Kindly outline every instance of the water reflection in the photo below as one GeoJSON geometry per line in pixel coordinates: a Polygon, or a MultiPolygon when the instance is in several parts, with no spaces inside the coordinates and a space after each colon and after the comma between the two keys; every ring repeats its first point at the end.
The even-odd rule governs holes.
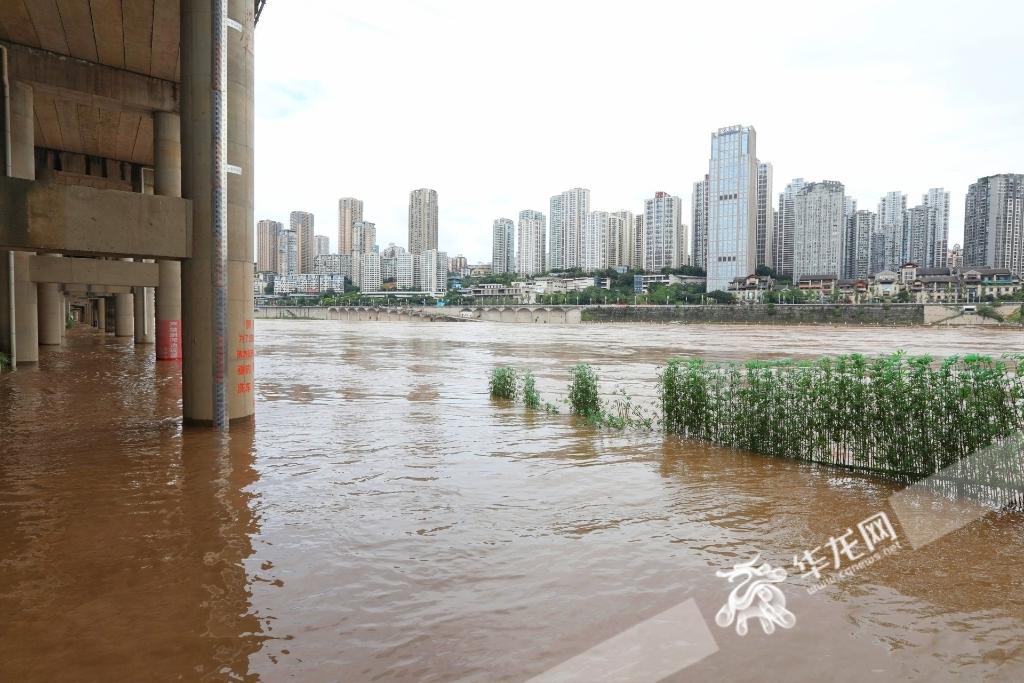
{"type": "Polygon", "coordinates": [[[246,561],[253,553],[252,537],[260,532],[249,490],[255,480],[253,431],[236,430],[228,441],[208,432],[181,431],[177,426],[176,367],[156,366],[145,353],[87,330],[71,338],[67,349],[46,350],[39,369],[0,377],[0,447],[0,680],[216,680],[248,678],[248,657],[260,648],[262,626],[251,610],[246,561]],[[45,412],[26,412],[45,406],[45,412]]]}

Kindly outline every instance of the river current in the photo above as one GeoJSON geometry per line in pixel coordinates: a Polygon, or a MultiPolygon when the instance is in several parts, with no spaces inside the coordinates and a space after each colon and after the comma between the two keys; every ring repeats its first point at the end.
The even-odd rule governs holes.
{"type": "Polygon", "coordinates": [[[657,367],[673,355],[725,359],[807,357],[841,353],[1001,353],[1021,349],[1024,334],[986,329],[594,325],[554,326],[487,323],[257,321],[257,418],[225,438],[180,426],[180,368],[154,360],[152,349],[87,330],[72,330],[64,347],[42,349],[39,367],[0,374],[0,681],[266,680],[341,681],[526,681],[691,598],[712,634],[717,650],[665,680],[1024,680],[1024,515],[992,514],[915,551],[907,545],[813,596],[792,560],[881,511],[899,486],[873,478],[644,432],[599,430],[564,414],[532,412],[488,398],[487,375],[498,364],[533,370],[543,399],[556,403],[565,396],[568,368],[580,361],[594,364],[606,395],[623,388],[642,403],[654,401],[657,367]],[[714,624],[732,586],[715,573],[756,557],[790,573],[781,586],[796,622],[767,635],[754,621],[746,637],[714,624]]]}

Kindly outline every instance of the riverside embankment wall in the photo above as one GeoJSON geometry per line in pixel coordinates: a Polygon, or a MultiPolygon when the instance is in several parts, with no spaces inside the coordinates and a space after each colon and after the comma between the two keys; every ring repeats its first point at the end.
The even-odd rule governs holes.
{"type": "Polygon", "coordinates": [[[751,304],[745,305],[666,306],[613,306],[588,308],[583,313],[582,322],[603,322],[766,324],[839,324],[889,326],[904,326],[923,325],[925,321],[924,305],[917,304],[867,305],[751,304]]]}
{"type": "MultiPolygon", "coordinates": [[[[273,306],[256,308],[255,317],[261,319],[301,319],[346,321],[405,320],[454,321],[482,321],[544,324],[611,323],[656,323],[806,325],[912,326],[919,325],[1009,326],[991,318],[964,311],[963,305],[913,304],[847,305],[843,304],[737,304],[732,305],[680,306],[517,306],[447,307],[443,309],[432,307],[407,307],[401,308],[365,307],[273,306]]],[[[993,307],[1003,316],[1009,316],[1019,309],[1019,303],[993,307]]]]}

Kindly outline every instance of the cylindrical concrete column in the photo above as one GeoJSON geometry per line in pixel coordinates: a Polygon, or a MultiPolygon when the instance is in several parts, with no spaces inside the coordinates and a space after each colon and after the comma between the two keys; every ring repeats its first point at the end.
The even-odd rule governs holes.
{"type": "MultiPolygon", "coordinates": [[[[62,339],[65,319],[64,298],[58,283],[37,283],[39,339],[39,345],[59,345],[62,339]]],[[[48,254],[40,256],[47,258],[61,258],[56,254],[48,254]]]]}
{"type": "MultiPolygon", "coordinates": [[[[158,360],[180,360],[182,356],[181,266],[178,261],[160,260],[159,265],[159,281],[155,299],[156,313],[156,352],[158,360]]],[[[178,113],[156,112],[154,116],[154,194],[159,195],[181,197],[181,123],[178,113]]]]}
{"type": "MultiPolygon", "coordinates": [[[[20,363],[38,362],[38,327],[37,285],[30,280],[30,258],[32,254],[28,252],[14,252],[14,293],[15,309],[16,361],[20,363]]],[[[15,81],[10,84],[11,173],[13,177],[35,180],[34,127],[34,96],[32,87],[25,83],[15,81]]]]}
{"type": "Polygon", "coordinates": [[[86,298],[84,301],[83,311],[81,320],[82,324],[88,327],[92,327],[94,319],[94,302],[90,299],[86,298]]]}
{"type": "Polygon", "coordinates": [[[134,331],[136,344],[152,344],[155,342],[154,287],[135,287],[134,292],[134,331]]]}
{"type": "Polygon", "coordinates": [[[115,335],[119,337],[133,337],[135,332],[134,321],[134,295],[131,293],[117,293],[115,296],[115,335]]]}
{"type": "Polygon", "coordinates": [[[97,329],[101,332],[105,334],[107,330],[106,313],[106,297],[101,297],[96,300],[96,313],[97,329]]]}
{"type": "Polygon", "coordinates": [[[60,345],[64,323],[64,303],[62,293],[56,283],[38,283],[38,315],[39,335],[38,340],[40,345],[60,345]]]}
{"type": "MultiPolygon", "coordinates": [[[[184,335],[183,384],[183,410],[186,421],[208,423],[213,420],[212,253],[212,211],[211,190],[213,183],[211,80],[212,50],[212,0],[181,0],[181,27],[182,195],[193,202],[193,256],[182,264],[182,290],[184,335]]],[[[253,377],[253,161],[253,5],[246,0],[228,0],[228,15],[242,25],[242,31],[227,30],[227,163],[239,168],[240,173],[227,175],[227,324],[226,347],[227,415],[230,421],[251,417],[254,412],[253,377]]]]}
{"type": "Polygon", "coordinates": [[[106,313],[105,320],[105,330],[107,334],[116,335],[117,294],[105,296],[106,305],[105,306],[106,313]]]}

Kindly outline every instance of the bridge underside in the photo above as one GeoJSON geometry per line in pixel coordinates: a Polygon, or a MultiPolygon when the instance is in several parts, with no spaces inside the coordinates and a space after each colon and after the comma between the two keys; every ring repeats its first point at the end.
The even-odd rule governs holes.
{"type": "Polygon", "coordinates": [[[0,350],[18,366],[38,362],[40,345],[60,345],[68,327],[78,324],[150,345],[159,361],[182,362],[183,413],[188,422],[210,422],[214,416],[214,384],[228,375],[227,412],[231,420],[253,415],[252,370],[253,29],[258,1],[227,0],[228,32],[223,48],[227,64],[225,161],[239,171],[227,177],[225,358],[215,358],[213,263],[214,222],[212,199],[216,168],[211,65],[218,36],[213,33],[214,0],[116,0],[101,3],[84,0],[6,0],[0,3],[0,133],[0,350]]]}

